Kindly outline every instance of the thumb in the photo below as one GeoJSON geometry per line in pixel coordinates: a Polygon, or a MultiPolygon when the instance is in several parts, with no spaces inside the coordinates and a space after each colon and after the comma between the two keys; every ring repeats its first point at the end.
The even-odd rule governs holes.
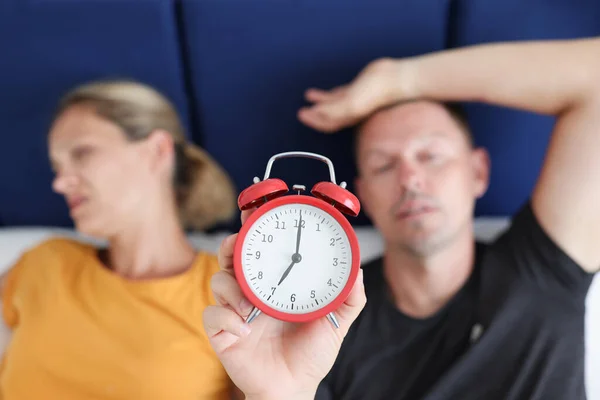
{"type": "Polygon", "coordinates": [[[363,310],[367,300],[366,298],[363,280],[363,271],[360,267],[356,281],[347,299],[338,309],[336,313],[338,318],[339,323],[344,335],[346,334],[352,324],[363,310]]]}
{"type": "Polygon", "coordinates": [[[252,213],[253,213],[258,209],[256,208],[257,207],[245,210],[244,209],[241,213],[241,221],[242,225],[245,223],[252,213]]]}

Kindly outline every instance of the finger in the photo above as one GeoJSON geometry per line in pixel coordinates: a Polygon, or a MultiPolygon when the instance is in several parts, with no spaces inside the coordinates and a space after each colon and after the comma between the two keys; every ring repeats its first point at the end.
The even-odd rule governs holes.
{"type": "Polygon", "coordinates": [[[329,90],[324,90],[315,88],[311,88],[305,91],[305,99],[310,102],[323,102],[330,101],[334,100],[343,96],[347,93],[348,89],[348,85],[342,85],[329,90]]]}
{"type": "MultiPolygon", "coordinates": [[[[229,272],[233,272],[233,255],[238,234],[237,233],[228,236],[222,241],[218,253],[218,262],[222,270],[225,270],[229,272]]],[[[241,211],[241,216],[242,224],[246,221],[251,214],[257,209],[255,208],[252,209],[241,211]]]]}
{"type": "Polygon", "coordinates": [[[221,306],[207,306],[203,313],[203,322],[204,328],[215,351],[219,353],[225,350],[240,338],[247,336],[251,330],[250,326],[234,311],[228,308],[221,306]]]}
{"type": "Polygon", "coordinates": [[[253,213],[258,209],[256,208],[257,207],[245,210],[244,209],[241,213],[241,218],[242,226],[250,216],[253,213]]]}
{"type": "Polygon", "coordinates": [[[331,95],[330,99],[333,100],[341,99],[347,96],[349,89],[351,85],[350,84],[346,85],[338,86],[331,91],[331,95]]]}
{"type": "Polygon", "coordinates": [[[363,271],[361,267],[359,270],[358,276],[352,290],[344,303],[338,309],[336,313],[338,317],[338,321],[343,332],[345,334],[364,308],[367,301],[364,288],[363,277],[363,271]]]}
{"type": "Polygon", "coordinates": [[[335,102],[319,104],[315,106],[302,108],[298,113],[298,119],[305,124],[313,128],[326,133],[331,133],[339,130],[342,128],[350,125],[352,121],[350,112],[347,110],[348,108],[343,101],[337,101],[335,102]]]}
{"type": "Polygon", "coordinates": [[[224,271],[219,271],[211,277],[211,287],[218,305],[224,306],[228,306],[236,312],[239,316],[245,317],[252,311],[252,305],[245,297],[238,283],[233,275],[224,271]]]}
{"type": "Polygon", "coordinates": [[[325,101],[331,97],[331,92],[326,91],[321,89],[311,88],[305,91],[305,99],[310,102],[318,102],[325,101]]]}
{"type": "Polygon", "coordinates": [[[364,306],[366,302],[366,297],[364,289],[364,279],[363,270],[364,269],[360,268],[358,273],[357,278],[352,290],[349,295],[344,304],[349,307],[356,311],[357,311],[357,315],[364,306]]]}
{"type": "Polygon", "coordinates": [[[300,109],[297,116],[300,121],[306,125],[322,132],[332,132],[331,126],[327,123],[326,116],[319,112],[319,110],[315,107],[306,107],[301,109],[300,109]]]}
{"type": "Polygon", "coordinates": [[[310,102],[316,102],[314,103],[331,101],[341,97],[347,92],[348,86],[346,85],[342,85],[328,91],[320,89],[312,88],[308,89],[305,93],[305,99],[310,102]]]}
{"type": "Polygon", "coordinates": [[[222,271],[226,271],[229,273],[233,273],[233,255],[236,241],[238,233],[227,236],[223,241],[222,240],[217,256],[219,265],[222,271]]]}

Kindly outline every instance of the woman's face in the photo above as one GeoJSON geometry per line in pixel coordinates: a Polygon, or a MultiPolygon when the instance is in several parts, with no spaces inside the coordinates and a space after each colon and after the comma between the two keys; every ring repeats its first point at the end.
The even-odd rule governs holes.
{"type": "Polygon", "coordinates": [[[81,233],[102,238],[108,238],[126,229],[131,229],[130,225],[142,221],[156,196],[159,185],[164,183],[161,175],[160,154],[152,140],[129,141],[120,127],[98,116],[89,107],[79,106],[71,106],[54,122],[49,135],[49,155],[55,174],[53,190],[65,197],[76,227],[81,233]]]}

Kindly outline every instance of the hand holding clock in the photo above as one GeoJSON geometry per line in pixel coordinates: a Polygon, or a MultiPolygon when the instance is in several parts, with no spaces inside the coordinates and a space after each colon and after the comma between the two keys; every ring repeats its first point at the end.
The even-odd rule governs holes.
{"type": "MultiPolygon", "coordinates": [[[[233,257],[236,235],[230,236],[224,240],[218,254],[221,270],[214,275],[211,283],[217,305],[208,307],[204,313],[204,325],[211,344],[235,385],[244,393],[247,399],[313,399],[318,385],[331,368],[339,351],[342,342],[352,322],[356,319],[366,302],[361,272],[348,298],[336,312],[341,329],[336,329],[324,318],[301,324],[292,324],[274,319],[264,314],[249,325],[244,322],[244,318],[251,312],[252,306],[244,296],[233,272],[233,257]]],[[[295,256],[298,253],[301,231],[301,220],[298,225],[298,230],[295,256]]],[[[246,220],[251,212],[246,211],[242,213],[242,223],[246,220]]],[[[285,278],[295,263],[293,259],[291,264],[281,280],[285,278]]]]}

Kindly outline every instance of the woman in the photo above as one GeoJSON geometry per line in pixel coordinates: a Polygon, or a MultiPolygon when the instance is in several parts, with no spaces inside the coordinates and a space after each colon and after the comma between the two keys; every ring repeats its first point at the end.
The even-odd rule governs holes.
{"type": "Polygon", "coordinates": [[[203,328],[202,313],[206,305],[215,303],[209,288],[211,275],[219,269],[216,256],[197,252],[186,239],[184,227],[201,229],[232,217],[235,210],[235,193],[228,177],[207,154],[185,141],[182,127],[175,110],[168,100],[151,88],[134,82],[114,81],[92,83],[73,89],[61,102],[49,135],[49,154],[55,173],[52,189],[65,197],[77,230],[82,234],[106,240],[108,247],[101,249],[68,239],[52,239],[28,251],[2,280],[3,317],[13,333],[4,357],[0,385],[3,399],[219,399],[228,397],[229,379],[211,349],[203,328]]]}

